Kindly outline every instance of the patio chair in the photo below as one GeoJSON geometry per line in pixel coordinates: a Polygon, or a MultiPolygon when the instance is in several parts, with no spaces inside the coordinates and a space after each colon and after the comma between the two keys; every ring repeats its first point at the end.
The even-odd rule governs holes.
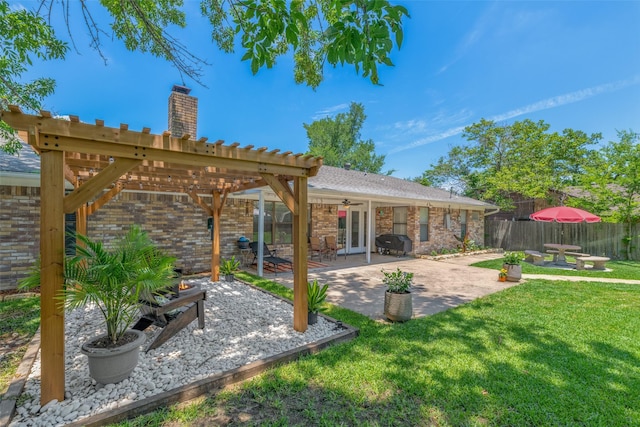
{"type": "MultiPolygon", "coordinates": [[[[272,265],[274,269],[274,272],[277,276],[278,266],[281,264],[290,265],[293,271],[293,265],[291,261],[277,256],[276,250],[270,250],[266,244],[267,243],[263,243],[263,264],[266,263],[272,265]]],[[[251,242],[249,245],[254,256],[252,264],[257,263],[258,253],[258,242],[251,242]]]]}
{"type": "Polygon", "coordinates": [[[316,237],[310,237],[310,241],[309,250],[310,259],[313,259],[314,255],[318,257],[320,262],[322,262],[322,255],[324,250],[322,246],[322,244],[320,238],[316,237]]]}
{"type": "Polygon", "coordinates": [[[199,328],[203,329],[205,325],[204,310],[204,300],[206,300],[206,291],[199,289],[193,289],[188,292],[181,294],[170,293],[166,295],[145,295],[140,298],[140,309],[142,316],[132,328],[142,331],[152,325],[159,327],[161,330],[145,350],[147,352],[160,346],[197,318],[199,328]]]}
{"type": "MultiPolygon", "coordinates": [[[[337,251],[341,249],[342,247],[341,246],[337,244],[337,240],[336,236],[326,236],[325,239],[325,246],[327,255],[329,260],[333,259],[336,260],[337,258],[337,251]]],[[[346,258],[346,250],[345,252],[345,260],[346,258]]]]}

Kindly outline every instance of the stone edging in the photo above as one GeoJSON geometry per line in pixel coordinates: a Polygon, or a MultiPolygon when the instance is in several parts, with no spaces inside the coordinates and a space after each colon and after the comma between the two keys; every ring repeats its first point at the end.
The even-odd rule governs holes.
{"type": "Polygon", "coordinates": [[[488,249],[475,251],[471,251],[463,253],[459,252],[458,253],[437,255],[434,256],[426,254],[416,255],[416,258],[432,260],[436,261],[446,259],[483,254],[498,253],[502,253],[505,251],[500,248],[494,249],[488,249]]]}
{"type": "Polygon", "coordinates": [[[21,362],[7,391],[4,395],[0,404],[0,426],[8,426],[15,413],[16,405],[17,400],[21,394],[36,357],[40,348],[40,329],[39,327],[29,344],[21,362]]]}

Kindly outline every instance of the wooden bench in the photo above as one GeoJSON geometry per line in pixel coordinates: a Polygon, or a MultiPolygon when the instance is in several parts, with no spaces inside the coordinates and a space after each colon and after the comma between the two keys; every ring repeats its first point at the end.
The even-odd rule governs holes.
{"type": "Polygon", "coordinates": [[[531,262],[535,265],[539,265],[540,266],[544,265],[544,261],[545,255],[537,251],[533,250],[525,250],[524,252],[526,256],[524,261],[531,262]]]}
{"type": "Polygon", "coordinates": [[[607,257],[591,256],[584,257],[580,257],[576,258],[576,270],[585,270],[585,262],[592,262],[593,264],[592,270],[606,270],[605,263],[611,259],[607,257]]]}

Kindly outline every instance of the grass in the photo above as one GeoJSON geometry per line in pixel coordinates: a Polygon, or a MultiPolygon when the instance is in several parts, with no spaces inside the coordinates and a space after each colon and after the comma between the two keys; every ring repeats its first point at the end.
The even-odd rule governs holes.
{"type": "MultiPolygon", "coordinates": [[[[636,261],[608,261],[605,266],[612,271],[584,270],[570,270],[559,268],[536,266],[527,262],[521,262],[522,274],[537,274],[550,275],[573,276],[603,278],[631,279],[640,280],[640,262],[636,261]]],[[[471,265],[478,267],[500,270],[503,263],[501,258],[497,259],[489,260],[476,263],[471,265]]],[[[575,262],[575,258],[567,257],[568,262],[575,262]]]]}
{"type": "Polygon", "coordinates": [[[0,358],[0,397],[6,392],[26,350],[29,342],[37,330],[40,322],[40,317],[39,297],[31,297],[27,298],[17,299],[0,302],[0,344],[0,348],[7,344],[11,351],[4,351],[0,358]]]}
{"type": "MultiPolygon", "coordinates": [[[[338,425],[397,426],[504,426],[563,425],[616,426],[640,425],[640,287],[636,285],[587,282],[531,280],[448,311],[402,324],[381,323],[340,307],[328,305],[327,315],[360,328],[360,336],[355,340],[328,348],[320,353],[274,369],[251,380],[191,404],[177,405],[119,424],[123,426],[252,425],[277,426],[334,426],[338,425]]],[[[237,276],[291,299],[290,289],[242,272],[237,276]]]]}

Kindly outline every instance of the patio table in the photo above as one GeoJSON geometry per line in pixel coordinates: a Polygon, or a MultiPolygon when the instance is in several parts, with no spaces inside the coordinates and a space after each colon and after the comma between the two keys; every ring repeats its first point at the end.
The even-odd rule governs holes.
{"type": "Polygon", "coordinates": [[[576,245],[564,244],[549,243],[545,243],[543,246],[548,249],[553,249],[558,251],[555,263],[567,265],[565,254],[566,251],[576,251],[581,249],[581,247],[576,245]]]}

